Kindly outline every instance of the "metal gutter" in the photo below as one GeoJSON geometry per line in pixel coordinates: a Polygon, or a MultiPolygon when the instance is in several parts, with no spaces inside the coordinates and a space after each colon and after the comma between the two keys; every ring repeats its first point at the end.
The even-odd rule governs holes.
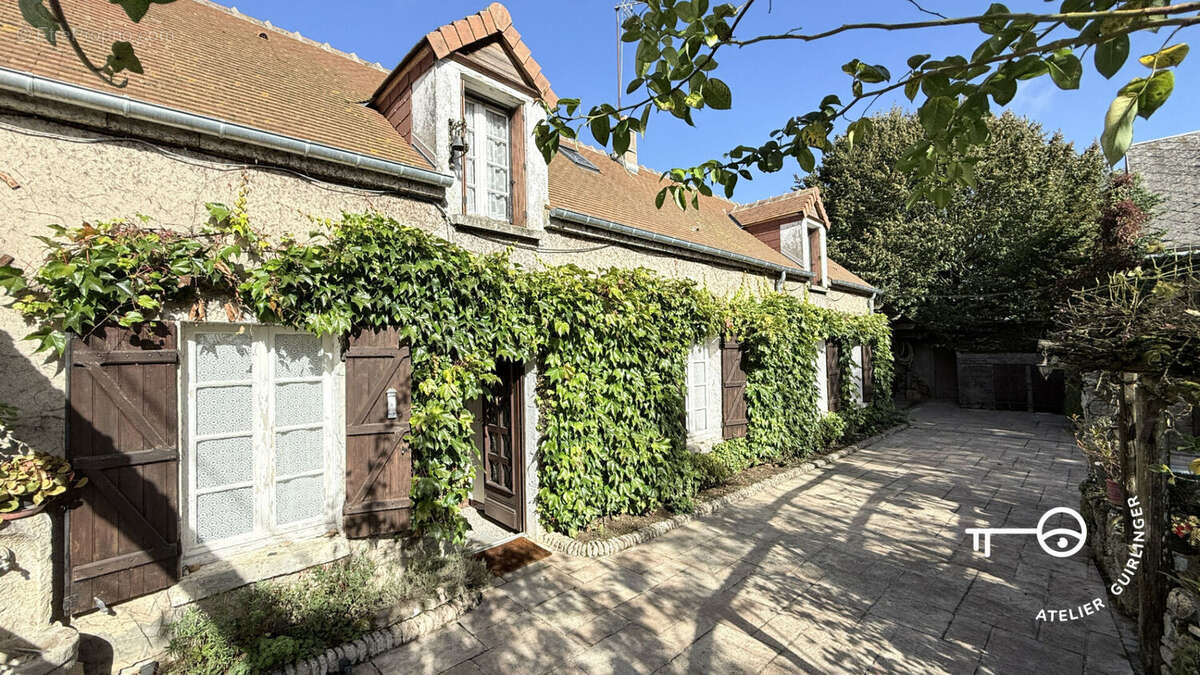
{"type": "Polygon", "coordinates": [[[727,261],[742,267],[807,280],[812,274],[802,269],[780,265],[741,254],[656,233],[560,208],[552,208],[549,214],[552,219],[557,219],[614,233],[727,261]]]}
{"type": "Polygon", "coordinates": [[[0,67],[0,89],[24,94],[32,97],[60,102],[134,119],[191,131],[215,137],[379,173],[439,187],[450,187],[455,177],[434,171],[374,157],[218,119],[74,85],[28,73],[0,67]]]}
{"type": "Polygon", "coordinates": [[[869,294],[873,296],[881,296],[882,292],[878,289],[868,285],[853,282],[838,280],[830,280],[830,287],[862,294],[869,294]]]}

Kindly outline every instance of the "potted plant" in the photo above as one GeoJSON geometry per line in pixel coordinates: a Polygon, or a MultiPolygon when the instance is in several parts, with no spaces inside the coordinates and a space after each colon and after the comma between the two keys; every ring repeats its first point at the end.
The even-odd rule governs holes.
{"type": "Polygon", "coordinates": [[[1111,418],[1101,416],[1095,417],[1086,422],[1077,416],[1073,420],[1077,428],[1075,436],[1077,445],[1097,472],[1097,478],[1102,476],[1105,482],[1107,499],[1114,505],[1122,505],[1125,500],[1125,488],[1122,478],[1122,471],[1115,425],[1111,418]]]}
{"type": "Polygon", "coordinates": [[[0,421],[0,465],[0,520],[13,520],[31,516],[42,511],[49,500],[66,493],[68,489],[81,487],[87,483],[87,477],[78,477],[67,460],[42,452],[35,451],[25,443],[14,438],[7,424],[0,421]]]}
{"type": "Polygon", "coordinates": [[[1172,514],[1170,531],[1173,536],[1168,538],[1169,548],[1173,551],[1187,555],[1194,555],[1200,552],[1200,517],[1193,515],[1178,515],[1172,514]]]}

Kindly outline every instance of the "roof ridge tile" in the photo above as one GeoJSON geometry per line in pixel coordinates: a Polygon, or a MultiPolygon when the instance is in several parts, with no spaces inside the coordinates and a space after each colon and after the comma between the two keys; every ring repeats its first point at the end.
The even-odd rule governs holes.
{"type": "Polygon", "coordinates": [[[359,57],[355,53],[343,51],[331,46],[327,41],[323,43],[304,36],[298,31],[292,31],[273,25],[269,20],[261,20],[243,13],[234,6],[227,7],[211,0],[191,0],[195,3],[219,10],[253,25],[267,29],[273,32],[309,45],[319,47],[362,65],[368,66],[386,73],[387,69],[377,62],[369,62],[359,57]]]}

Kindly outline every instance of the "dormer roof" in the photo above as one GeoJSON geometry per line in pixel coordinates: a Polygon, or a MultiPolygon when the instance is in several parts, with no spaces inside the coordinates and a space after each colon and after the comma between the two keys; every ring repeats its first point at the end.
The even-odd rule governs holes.
{"type": "Polygon", "coordinates": [[[743,227],[779,220],[794,219],[806,216],[823,224],[828,228],[831,224],[821,200],[819,188],[812,187],[775,196],[743,205],[732,211],[731,216],[743,227]]]}
{"type": "Polygon", "coordinates": [[[377,101],[397,78],[402,78],[416,70],[424,70],[418,66],[430,56],[437,61],[457,55],[479,56],[479,62],[496,64],[496,75],[504,76],[513,73],[520,77],[523,84],[531,89],[550,106],[556,105],[558,99],[544,73],[514,25],[506,7],[498,2],[493,2],[483,10],[430,31],[415,45],[381,85],[372,98],[377,101]],[[502,64],[501,60],[507,60],[510,65],[502,64]]]}

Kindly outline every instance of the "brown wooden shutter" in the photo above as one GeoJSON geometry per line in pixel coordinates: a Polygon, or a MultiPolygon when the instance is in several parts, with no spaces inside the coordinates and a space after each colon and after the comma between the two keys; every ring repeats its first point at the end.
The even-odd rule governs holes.
{"type": "Polygon", "coordinates": [[[743,437],[747,436],[748,422],[747,406],[745,396],[746,376],[742,366],[743,351],[736,339],[725,337],[722,342],[721,351],[722,381],[722,422],[724,439],[743,437]]]}
{"type": "Polygon", "coordinates": [[[838,344],[832,340],[827,340],[826,345],[827,391],[830,412],[837,412],[841,406],[841,377],[838,344]]]}
{"type": "Polygon", "coordinates": [[[395,328],[365,329],[350,337],[346,358],[346,497],[344,509],[344,527],[348,537],[365,537],[402,531],[409,526],[411,504],[410,494],[412,478],[411,455],[407,442],[411,409],[411,361],[409,347],[400,345],[399,333],[395,328]],[[395,390],[395,417],[388,419],[388,389],[395,390]]]}
{"type": "Polygon", "coordinates": [[[105,327],[82,339],[73,339],[70,345],[68,383],[69,401],[67,459],[90,480],[80,493],[81,505],[68,511],[66,525],[68,548],[66,611],[73,615],[98,607],[97,599],[109,605],[166,588],[178,580],[179,562],[178,451],[178,355],[176,329],[171,325],[135,328],[105,327]]]}
{"type": "Polygon", "coordinates": [[[510,120],[511,154],[510,164],[511,170],[511,221],[514,226],[526,226],[526,184],[525,173],[526,141],[523,114],[523,108],[519,106],[512,113],[510,120]]]}
{"type": "Polygon", "coordinates": [[[823,270],[823,262],[820,241],[820,233],[819,229],[813,229],[808,232],[809,243],[812,283],[819,285],[824,285],[823,270]]]}
{"type": "Polygon", "coordinates": [[[873,371],[873,351],[872,346],[865,343],[862,347],[862,396],[864,403],[872,403],[874,390],[873,371]]]}

